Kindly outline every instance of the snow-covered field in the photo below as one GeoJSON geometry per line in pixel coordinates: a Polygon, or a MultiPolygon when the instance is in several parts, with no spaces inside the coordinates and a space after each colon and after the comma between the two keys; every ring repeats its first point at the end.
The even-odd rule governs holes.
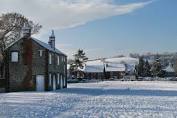
{"type": "Polygon", "coordinates": [[[0,94],[0,118],[12,118],[10,117],[19,118],[55,118],[177,118],[177,82],[160,82],[156,81],[150,82],[134,82],[106,81],[108,82],[90,83],[86,83],[70,84],[68,89],[61,90],[54,92],[46,92],[42,93],[32,92],[7,93],[0,94]]]}

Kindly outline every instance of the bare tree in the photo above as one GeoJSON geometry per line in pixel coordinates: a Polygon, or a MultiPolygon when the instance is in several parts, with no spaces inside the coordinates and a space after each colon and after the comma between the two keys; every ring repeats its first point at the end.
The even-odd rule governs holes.
{"type": "Polygon", "coordinates": [[[18,13],[8,13],[6,14],[2,14],[0,17],[0,46],[1,50],[0,50],[2,53],[7,46],[15,41],[20,38],[22,28],[24,24],[24,23],[31,27],[32,33],[33,34],[38,33],[42,26],[38,24],[34,24],[33,21],[30,20],[24,16],[18,13]]]}
{"type": "Polygon", "coordinates": [[[31,30],[32,35],[33,34],[38,33],[42,26],[38,24],[34,24],[34,23],[24,16],[18,13],[9,13],[5,14],[2,14],[0,17],[0,77],[3,77],[4,64],[4,60],[5,54],[4,52],[7,46],[9,45],[20,38],[21,34],[21,31],[24,25],[25,24],[29,26],[30,26],[31,30]]]}

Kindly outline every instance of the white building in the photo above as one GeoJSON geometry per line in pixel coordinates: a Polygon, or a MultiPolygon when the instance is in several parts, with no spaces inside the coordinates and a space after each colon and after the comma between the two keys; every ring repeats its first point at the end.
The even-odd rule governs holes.
{"type": "Polygon", "coordinates": [[[136,66],[139,62],[140,61],[136,58],[126,57],[121,57],[117,58],[110,58],[94,60],[87,61],[83,69],[79,69],[83,72],[84,72],[86,77],[88,78],[92,78],[101,79],[106,77],[107,79],[110,78],[120,78],[126,74],[127,73],[133,73],[135,70],[135,64],[136,66]]]}

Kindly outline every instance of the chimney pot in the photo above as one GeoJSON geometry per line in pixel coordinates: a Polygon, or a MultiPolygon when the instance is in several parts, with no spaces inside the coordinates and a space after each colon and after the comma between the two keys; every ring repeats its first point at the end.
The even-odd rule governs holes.
{"type": "Polygon", "coordinates": [[[26,23],[24,23],[24,25],[22,29],[22,35],[21,33],[22,37],[23,37],[27,38],[31,36],[31,30],[30,26],[26,23]]]}
{"type": "Polygon", "coordinates": [[[49,38],[49,42],[48,43],[51,47],[51,48],[55,49],[55,37],[54,30],[52,30],[52,33],[50,37],[49,38]]]}

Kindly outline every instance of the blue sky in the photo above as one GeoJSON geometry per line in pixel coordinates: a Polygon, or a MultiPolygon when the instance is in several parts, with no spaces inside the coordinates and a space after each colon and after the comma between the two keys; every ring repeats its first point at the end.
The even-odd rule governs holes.
{"type": "Polygon", "coordinates": [[[33,20],[38,22],[44,26],[41,32],[37,37],[42,40],[47,42],[49,36],[51,28],[55,30],[57,47],[64,52],[67,53],[69,58],[72,58],[72,54],[76,52],[80,48],[84,50],[89,58],[108,57],[123,54],[127,55],[129,53],[142,53],[151,52],[155,53],[168,52],[177,52],[177,8],[177,0],[72,0],[66,0],[61,0],[59,4],[54,0],[45,0],[45,2],[39,2],[42,0],[33,0],[29,1],[28,6],[33,6],[32,10],[28,8],[23,0],[18,0],[18,2],[13,3],[12,0],[2,0],[0,6],[0,10],[4,12],[16,11],[21,13],[33,20]],[[73,1],[77,2],[77,4],[73,3],[73,1]]]}
{"type": "Polygon", "coordinates": [[[136,53],[142,53],[151,52],[155,53],[160,52],[158,53],[165,52],[177,52],[177,13],[177,9],[176,4],[177,6],[177,0],[157,0],[141,9],[136,11],[129,14],[107,18],[103,20],[99,20],[91,22],[85,25],[70,29],[56,31],[56,35],[60,39],[57,41],[63,44],[68,44],[68,48],[73,49],[73,53],[77,48],[81,48],[85,50],[89,57],[93,58],[98,57],[104,57],[117,55],[121,54],[136,53]]]}

